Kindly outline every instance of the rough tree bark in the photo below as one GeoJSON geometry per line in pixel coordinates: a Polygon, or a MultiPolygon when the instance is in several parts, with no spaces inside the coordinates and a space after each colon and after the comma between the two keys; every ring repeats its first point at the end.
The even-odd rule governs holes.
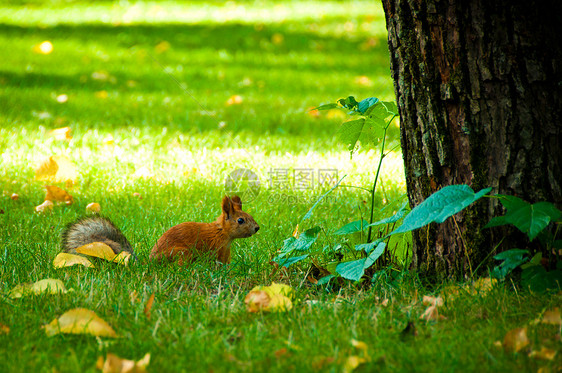
{"type": "MultiPolygon", "coordinates": [[[[441,187],[453,184],[467,184],[477,190],[491,185],[493,192],[516,195],[530,202],[548,200],[562,207],[562,25],[562,7],[559,1],[545,1],[538,3],[516,0],[463,0],[383,0],[396,96],[401,118],[401,139],[410,205],[415,206],[441,187]]],[[[497,200],[488,198],[442,224],[420,229],[413,234],[413,265],[425,275],[439,278],[467,276],[480,264],[501,239],[502,231],[480,230],[493,215],[498,215],[501,207],[497,200]]]]}

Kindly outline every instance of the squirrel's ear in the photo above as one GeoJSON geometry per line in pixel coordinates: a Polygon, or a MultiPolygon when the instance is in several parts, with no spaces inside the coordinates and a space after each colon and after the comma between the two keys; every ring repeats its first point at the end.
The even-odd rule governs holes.
{"type": "Polygon", "coordinates": [[[226,217],[228,220],[233,213],[234,211],[233,203],[230,197],[226,196],[224,196],[222,202],[222,208],[223,212],[226,217]]]}
{"type": "Polygon", "coordinates": [[[239,196],[234,196],[230,198],[233,203],[234,210],[238,210],[241,211],[242,209],[242,202],[239,196]]]}

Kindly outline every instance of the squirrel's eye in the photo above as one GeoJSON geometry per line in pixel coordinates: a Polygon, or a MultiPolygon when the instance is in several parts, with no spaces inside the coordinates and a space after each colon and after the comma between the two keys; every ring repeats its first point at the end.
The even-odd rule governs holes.
{"type": "Polygon", "coordinates": [[[240,224],[242,224],[246,221],[242,218],[238,218],[237,222],[240,224]]]}

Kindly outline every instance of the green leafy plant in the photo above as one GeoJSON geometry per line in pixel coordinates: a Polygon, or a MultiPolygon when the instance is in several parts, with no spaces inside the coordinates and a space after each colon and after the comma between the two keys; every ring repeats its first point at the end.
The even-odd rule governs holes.
{"type": "MultiPolygon", "coordinates": [[[[407,214],[407,202],[404,202],[394,215],[374,222],[375,203],[375,192],[383,160],[388,153],[385,153],[386,137],[389,126],[398,115],[395,103],[382,101],[373,97],[358,102],[351,96],[333,103],[320,106],[317,110],[322,110],[338,108],[348,110],[353,119],[344,122],[338,131],[340,139],[346,144],[351,156],[356,151],[358,142],[380,145],[379,161],[372,188],[368,189],[371,199],[369,221],[361,219],[345,225],[334,232],[337,237],[367,231],[367,236],[365,242],[351,246],[344,240],[319,250],[313,248],[321,228],[316,226],[305,231],[297,237],[286,238],[279,254],[274,260],[281,266],[288,266],[315,255],[329,251],[340,254],[336,260],[325,266],[330,274],[323,277],[318,283],[322,284],[337,276],[353,281],[359,281],[368,269],[384,254],[391,236],[412,231],[433,222],[441,223],[451,216],[457,213],[489,192],[492,188],[487,188],[475,193],[468,185],[458,185],[448,186],[436,192],[407,214]],[[387,225],[386,231],[376,240],[373,236],[373,227],[387,225]],[[402,223],[398,228],[392,229],[402,219],[402,223]]],[[[311,217],[313,211],[322,199],[340,185],[341,179],[336,185],[322,196],[305,215],[299,224],[311,217]]]]}
{"type": "Polygon", "coordinates": [[[528,236],[529,242],[538,239],[544,248],[542,252],[538,252],[531,258],[529,250],[516,248],[505,251],[493,257],[502,262],[491,271],[492,276],[501,280],[505,279],[510,273],[518,267],[522,267],[521,282],[524,287],[528,287],[535,291],[544,291],[548,289],[558,289],[562,284],[562,262],[559,256],[559,252],[562,248],[562,240],[556,240],[562,217],[562,212],[549,202],[540,202],[531,204],[517,197],[508,195],[496,195],[506,210],[506,214],[492,219],[484,228],[488,228],[510,224],[528,236]],[[552,223],[556,223],[554,235],[545,229],[552,223]],[[547,252],[548,258],[543,258],[543,252],[547,252]],[[548,263],[555,263],[549,267],[548,263]],[[547,263],[546,268],[543,262],[547,263]]]}

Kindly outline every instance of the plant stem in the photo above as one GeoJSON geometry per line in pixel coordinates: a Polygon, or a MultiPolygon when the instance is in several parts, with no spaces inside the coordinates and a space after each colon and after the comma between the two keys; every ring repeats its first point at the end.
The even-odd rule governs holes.
{"type": "MultiPolygon", "coordinates": [[[[379,162],[375,176],[375,178],[371,192],[371,207],[370,220],[369,224],[373,224],[374,212],[375,192],[378,179],[383,160],[386,155],[384,152],[386,140],[386,135],[388,128],[393,120],[397,115],[394,115],[389,121],[385,127],[381,145],[381,148],[379,162]]],[[[372,227],[369,227],[367,241],[368,243],[371,242],[372,227]]]]}

